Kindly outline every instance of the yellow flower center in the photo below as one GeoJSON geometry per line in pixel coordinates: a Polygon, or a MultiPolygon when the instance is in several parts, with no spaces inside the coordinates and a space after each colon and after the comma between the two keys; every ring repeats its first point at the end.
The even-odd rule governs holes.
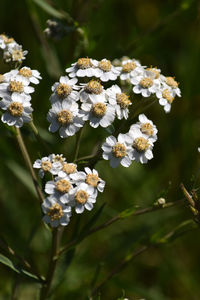
{"type": "Polygon", "coordinates": [[[72,91],[72,87],[70,85],[66,84],[64,84],[60,83],[57,87],[56,90],[56,94],[57,92],[58,97],[63,98],[67,97],[68,96],[69,96],[72,91]]]}
{"type": "Polygon", "coordinates": [[[57,119],[60,124],[65,125],[70,124],[73,120],[73,114],[68,110],[64,110],[60,111],[57,115],[57,119]]]}
{"type": "Polygon", "coordinates": [[[86,177],[85,182],[89,185],[94,186],[92,187],[97,187],[99,180],[99,179],[98,175],[92,174],[88,174],[86,177]]]}
{"type": "Polygon", "coordinates": [[[162,94],[163,98],[164,98],[171,104],[173,102],[174,98],[170,93],[171,92],[167,89],[166,89],[164,90],[163,90],[162,94]]]}
{"type": "Polygon", "coordinates": [[[64,163],[65,159],[61,156],[63,155],[57,155],[53,157],[53,162],[57,162],[64,163]]]}
{"type": "Polygon", "coordinates": [[[111,70],[112,66],[111,62],[108,60],[101,60],[98,65],[99,68],[104,71],[107,72],[111,70]]]}
{"type": "Polygon", "coordinates": [[[60,204],[56,203],[57,204],[51,205],[53,206],[49,208],[48,216],[50,217],[51,221],[57,220],[61,218],[64,215],[62,207],[60,204]]]}
{"type": "Polygon", "coordinates": [[[77,62],[77,65],[79,69],[86,69],[92,67],[92,64],[89,58],[79,58],[77,62]]]}
{"type": "Polygon", "coordinates": [[[178,86],[178,82],[172,77],[166,77],[166,83],[173,88],[177,88],[178,86]]]}
{"type": "Polygon", "coordinates": [[[128,96],[124,93],[120,93],[122,94],[116,94],[116,96],[117,104],[120,105],[121,108],[125,108],[129,106],[131,103],[130,99],[129,101],[129,96],[128,96]]]}
{"type": "Polygon", "coordinates": [[[23,68],[19,70],[19,75],[21,75],[28,78],[32,76],[32,71],[30,69],[26,68],[23,68]]]}
{"type": "Polygon", "coordinates": [[[140,138],[136,138],[133,143],[133,147],[138,151],[140,152],[144,151],[148,149],[150,145],[148,142],[148,140],[142,137],[138,137],[140,138]]]}
{"type": "Polygon", "coordinates": [[[5,78],[4,79],[4,75],[0,74],[0,83],[4,82],[5,78]]]}
{"type": "Polygon", "coordinates": [[[145,70],[152,72],[154,75],[156,79],[158,79],[160,75],[160,71],[156,70],[156,68],[148,68],[145,70]]]}
{"type": "Polygon", "coordinates": [[[48,170],[49,172],[52,167],[52,165],[50,161],[43,161],[41,165],[41,167],[43,170],[43,171],[47,172],[48,170]]]}
{"type": "Polygon", "coordinates": [[[8,110],[9,112],[12,116],[17,117],[21,116],[24,110],[23,105],[21,103],[17,102],[13,102],[9,105],[8,110]]]}
{"type": "Polygon", "coordinates": [[[23,84],[24,83],[14,80],[12,81],[10,81],[10,83],[9,88],[11,92],[15,92],[22,93],[24,89],[23,84]]]}
{"type": "Polygon", "coordinates": [[[146,134],[150,136],[154,135],[153,134],[153,126],[149,123],[145,123],[141,124],[141,129],[142,133],[146,134]]]}
{"type": "Polygon", "coordinates": [[[19,61],[23,59],[23,51],[21,50],[13,50],[12,52],[12,56],[14,61],[18,61],[19,59],[19,61]]]}
{"type": "Polygon", "coordinates": [[[5,36],[3,37],[5,44],[8,44],[14,42],[14,39],[13,38],[9,38],[5,36]]]}
{"type": "Polygon", "coordinates": [[[142,79],[141,80],[139,84],[144,88],[148,88],[152,86],[153,84],[153,80],[151,78],[147,77],[142,79]]]}
{"type": "Polygon", "coordinates": [[[75,196],[75,200],[80,204],[85,204],[87,201],[89,197],[88,193],[87,192],[83,190],[79,190],[76,194],[75,196]]]}
{"type": "Polygon", "coordinates": [[[68,193],[69,191],[72,187],[71,183],[67,180],[66,179],[62,179],[56,182],[56,190],[57,190],[61,193],[68,193]]]}
{"type": "Polygon", "coordinates": [[[77,170],[75,165],[73,164],[68,163],[64,163],[63,166],[62,170],[66,173],[69,174],[75,173],[76,171],[77,170]]]}
{"type": "Polygon", "coordinates": [[[113,155],[117,158],[121,158],[126,156],[126,146],[125,148],[124,144],[118,142],[113,146],[112,151],[113,155]]]}
{"type": "Polygon", "coordinates": [[[89,93],[96,94],[101,94],[103,90],[101,83],[97,80],[91,80],[85,87],[85,91],[89,93]]]}
{"type": "Polygon", "coordinates": [[[122,72],[127,73],[129,73],[135,69],[137,65],[133,62],[129,62],[125,63],[122,67],[122,72]]]}
{"type": "Polygon", "coordinates": [[[103,103],[99,102],[101,103],[97,103],[93,105],[93,110],[92,108],[93,113],[96,117],[100,117],[99,118],[104,116],[106,112],[106,105],[107,104],[103,103]]]}

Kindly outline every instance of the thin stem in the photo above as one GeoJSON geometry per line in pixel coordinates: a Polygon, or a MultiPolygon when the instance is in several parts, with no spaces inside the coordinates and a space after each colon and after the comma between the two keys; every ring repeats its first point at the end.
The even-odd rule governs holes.
{"type": "MultiPolygon", "coordinates": [[[[104,223],[89,230],[86,235],[79,237],[78,237],[71,241],[60,250],[59,255],[60,255],[67,251],[73,247],[84,239],[90,235],[107,227],[120,220],[124,219],[122,212],[104,223]]],[[[166,204],[163,206],[154,206],[142,209],[135,211],[129,215],[129,217],[134,216],[136,216],[151,212],[157,211],[157,210],[169,208],[181,203],[183,203],[183,200],[181,200],[174,202],[170,202],[166,204]]]]}
{"type": "Polygon", "coordinates": [[[40,135],[37,128],[36,127],[33,121],[33,119],[29,124],[29,125],[33,132],[35,136],[39,143],[41,143],[47,152],[50,152],[51,151],[47,144],[46,144],[40,135]]]}
{"type": "Polygon", "coordinates": [[[59,227],[54,229],[53,228],[52,237],[52,245],[50,259],[49,267],[47,272],[46,281],[44,285],[42,287],[40,296],[40,300],[43,300],[47,299],[51,286],[56,268],[59,256],[59,246],[63,231],[63,228],[59,227]]]}
{"type": "Polygon", "coordinates": [[[106,277],[101,283],[92,290],[91,295],[92,296],[96,294],[106,282],[119,272],[126,267],[128,263],[136,257],[141,254],[145,251],[151,247],[149,246],[142,246],[142,247],[136,250],[135,250],[119,263],[106,277]]]}
{"type": "Polygon", "coordinates": [[[43,201],[43,195],[38,182],[36,175],[32,166],[32,163],[26,147],[24,142],[19,128],[16,128],[16,137],[21,151],[25,161],[28,167],[31,174],[32,179],[37,193],[39,199],[42,204],[43,201]]]}
{"type": "Polygon", "coordinates": [[[80,143],[83,131],[83,127],[77,132],[76,136],[75,151],[74,158],[74,162],[76,161],[78,156],[80,145],[80,143]]]}

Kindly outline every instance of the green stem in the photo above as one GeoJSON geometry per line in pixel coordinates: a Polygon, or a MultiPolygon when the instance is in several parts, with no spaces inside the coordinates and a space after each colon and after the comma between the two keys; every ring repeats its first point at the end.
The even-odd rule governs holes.
{"type": "Polygon", "coordinates": [[[25,161],[28,167],[31,174],[32,179],[37,193],[39,199],[42,204],[43,201],[43,195],[38,182],[36,175],[32,166],[32,163],[26,147],[24,142],[19,128],[16,128],[16,137],[21,151],[25,161]]]}
{"type": "Polygon", "coordinates": [[[44,300],[47,299],[51,286],[56,268],[59,257],[59,246],[63,231],[63,228],[59,227],[54,229],[53,228],[52,237],[52,245],[50,259],[49,267],[47,273],[45,285],[44,283],[41,290],[40,299],[40,300],[44,300]]]}
{"type": "Polygon", "coordinates": [[[75,151],[74,158],[74,162],[76,161],[78,156],[80,145],[80,143],[83,131],[83,127],[77,132],[76,136],[75,151]]]}

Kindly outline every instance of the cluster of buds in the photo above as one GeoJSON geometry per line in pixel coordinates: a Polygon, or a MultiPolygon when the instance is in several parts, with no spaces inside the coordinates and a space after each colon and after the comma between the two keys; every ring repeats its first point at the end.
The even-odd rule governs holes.
{"type": "Polygon", "coordinates": [[[3,53],[3,58],[6,63],[12,62],[16,63],[21,63],[25,58],[28,52],[27,50],[23,51],[22,46],[17,43],[12,37],[8,37],[7,35],[3,34],[1,34],[0,37],[0,49],[2,49],[3,53]]]}
{"type": "Polygon", "coordinates": [[[98,172],[94,169],[92,170],[87,167],[82,171],[77,171],[77,165],[73,163],[68,163],[63,155],[58,155],[52,154],[47,157],[43,157],[42,159],[37,159],[33,165],[33,167],[39,169],[39,176],[44,177],[45,173],[49,173],[54,179],[45,183],[45,193],[49,195],[42,204],[42,209],[44,213],[43,221],[52,226],[52,227],[56,227],[60,225],[64,226],[68,225],[72,212],[72,208],[78,214],[83,213],[85,209],[91,211],[98,195],[98,192],[103,192],[106,183],[99,177],[98,172]]]}

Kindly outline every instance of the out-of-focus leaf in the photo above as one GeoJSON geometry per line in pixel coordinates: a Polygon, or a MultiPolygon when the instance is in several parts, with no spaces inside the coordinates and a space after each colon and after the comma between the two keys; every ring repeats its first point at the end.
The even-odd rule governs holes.
{"type": "Polygon", "coordinates": [[[120,218],[126,218],[130,216],[132,214],[133,214],[136,209],[135,205],[134,207],[129,208],[125,210],[120,213],[120,218]]]}
{"type": "Polygon", "coordinates": [[[10,160],[6,162],[6,164],[8,167],[14,174],[28,189],[34,196],[37,196],[36,193],[31,177],[28,171],[27,171],[15,162],[10,160]]]}
{"type": "Polygon", "coordinates": [[[62,15],[64,14],[58,11],[46,2],[47,1],[41,0],[33,0],[37,5],[49,14],[53,16],[54,17],[61,19],[62,19],[66,16],[62,15]]]}
{"type": "Polygon", "coordinates": [[[38,277],[31,273],[15,265],[10,259],[5,256],[1,254],[0,255],[0,263],[1,263],[7,266],[11,269],[19,274],[21,274],[31,278],[32,279],[37,280],[35,281],[39,281],[38,277]]]}

